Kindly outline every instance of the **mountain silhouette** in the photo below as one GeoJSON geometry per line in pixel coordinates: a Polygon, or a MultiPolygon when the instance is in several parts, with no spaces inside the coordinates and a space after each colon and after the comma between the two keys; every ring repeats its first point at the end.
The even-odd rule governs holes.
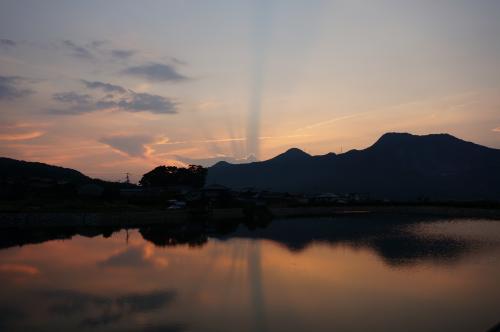
{"type": "Polygon", "coordinates": [[[272,161],[277,162],[288,162],[299,161],[305,159],[307,159],[312,156],[303,151],[297,148],[291,148],[285,152],[271,159],[272,161]]]}
{"type": "Polygon", "coordinates": [[[0,178],[16,180],[23,180],[35,177],[51,179],[58,181],[65,181],[77,184],[82,184],[92,182],[91,178],[73,169],[50,165],[38,162],[30,162],[13,159],[10,158],[0,157],[0,178]]]}
{"type": "Polygon", "coordinates": [[[400,200],[413,200],[423,198],[438,200],[483,200],[500,199],[500,150],[486,147],[459,139],[448,134],[435,134],[420,136],[404,133],[386,133],[371,146],[363,150],[352,150],[342,154],[329,153],[325,155],[313,156],[295,148],[266,161],[241,164],[219,163],[209,168],[207,184],[220,184],[233,188],[252,188],[279,191],[313,193],[325,192],[344,193],[368,193],[372,198],[400,200]]]}

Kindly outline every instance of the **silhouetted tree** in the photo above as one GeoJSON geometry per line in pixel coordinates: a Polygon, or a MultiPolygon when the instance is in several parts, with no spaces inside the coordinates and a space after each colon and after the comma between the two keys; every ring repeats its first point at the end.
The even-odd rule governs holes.
{"type": "Polygon", "coordinates": [[[139,182],[140,185],[146,187],[163,187],[178,186],[182,185],[189,186],[196,188],[200,188],[203,187],[207,173],[207,169],[201,166],[195,165],[189,165],[189,168],[180,168],[173,166],[159,166],[144,175],[139,182]]]}

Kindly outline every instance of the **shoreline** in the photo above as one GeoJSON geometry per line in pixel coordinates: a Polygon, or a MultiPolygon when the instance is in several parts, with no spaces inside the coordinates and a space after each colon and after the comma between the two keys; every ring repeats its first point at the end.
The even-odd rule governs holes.
{"type": "Polygon", "coordinates": [[[294,217],[312,217],[327,216],[331,215],[335,216],[361,214],[378,214],[380,215],[387,214],[423,216],[463,218],[479,218],[496,219],[500,220],[500,208],[468,207],[424,205],[391,205],[387,206],[381,205],[354,205],[352,206],[318,207],[271,208],[272,216],[285,218],[294,217]]]}
{"type": "MultiPolygon", "coordinates": [[[[205,220],[221,222],[248,218],[242,208],[231,208],[227,209],[215,209],[208,215],[195,218],[186,210],[173,211],[163,210],[142,211],[76,212],[0,212],[0,229],[60,228],[65,227],[117,227],[128,228],[153,225],[179,225],[194,220],[205,220]]],[[[481,208],[473,207],[396,205],[392,206],[359,205],[355,206],[305,207],[272,207],[267,209],[271,218],[318,217],[340,217],[344,215],[360,215],[365,214],[430,216],[435,217],[454,218],[491,219],[500,220],[500,208],[481,208]]]]}

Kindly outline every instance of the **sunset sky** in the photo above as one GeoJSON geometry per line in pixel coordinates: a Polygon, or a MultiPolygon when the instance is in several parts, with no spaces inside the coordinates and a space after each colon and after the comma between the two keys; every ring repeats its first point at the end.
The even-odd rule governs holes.
{"type": "Polygon", "coordinates": [[[446,132],[466,140],[500,149],[500,0],[343,1],[237,0],[101,1],[0,0],[0,156],[49,163],[77,169],[92,177],[121,180],[128,171],[136,181],[143,173],[160,164],[210,163],[222,159],[237,163],[255,157],[263,161],[292,147],[299,147],[312,155],[366,148],[385,132],[394,131],[421,134],[446,132]]]}

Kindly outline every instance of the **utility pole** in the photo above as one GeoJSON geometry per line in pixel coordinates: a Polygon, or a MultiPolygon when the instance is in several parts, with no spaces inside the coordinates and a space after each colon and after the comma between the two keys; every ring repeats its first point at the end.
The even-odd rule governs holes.
{"type": "Polygon", "coordinates": [[[130,178],[129,177],[130,173],[127,172],[125,173],[126,177],[125,183],[128,184],[130,184],[130,178]]]}

